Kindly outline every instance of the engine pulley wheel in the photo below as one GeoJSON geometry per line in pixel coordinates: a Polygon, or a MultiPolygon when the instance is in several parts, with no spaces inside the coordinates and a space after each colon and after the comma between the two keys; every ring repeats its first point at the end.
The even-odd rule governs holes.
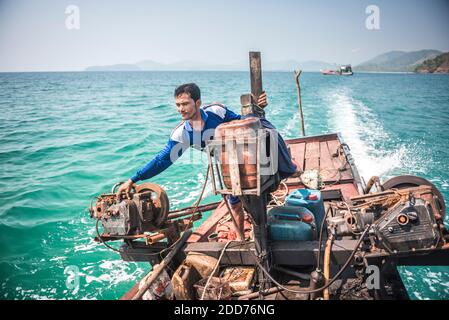
{"type": "Polygon", "coordinates": [[[434,194],[436,195],[438,204],[440,209],[440,213],[443,220],[445,216],[445,210],[446,208],[444,198],[440,191],[436,187],[436,186],[429,181],[423,178],[415,176],[409,175],[400,176],[394,177],[386,181],[382,186],[383,190],[394,189],[401,189],[420,186],[424,185],[431,186],[434,194]]]}
{"type": "Polygon", "coordinates": [[[169,210],[169,200],[166,191],[160,186],[156,184],[152,183],[144,183],[136,186],[135,189],[136,193],[141,193],[149,191],[153,192],[156,195],[152,197],[153,203],[157,212],[156,218],[154,221],[154,225],[159,228],[163,223],[167,221],[169,210]]]}

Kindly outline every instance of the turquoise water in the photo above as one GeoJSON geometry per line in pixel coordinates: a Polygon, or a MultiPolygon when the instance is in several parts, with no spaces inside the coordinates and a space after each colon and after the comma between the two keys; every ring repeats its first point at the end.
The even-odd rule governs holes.
{"type": "MultiPolygon", "coordinates": [[[[148,264],[122,262],[117,254],[92,241],[95,232],[94,223],[89,217],[86,209],[91,198],[101,192],[107,192],[115,182],[126,179],[154,155],[164,144],[179,119],[173,102],[172,92],[177,84],[195,81],[202,89],[204,102],[220,101],[239,112],[239,96],[249,90],[248,74],[243,72],[149,72],[69,73],[30,73],[0,74],[0,229],[0,299],[117,299],[147,271],[148,264]],[[79,288],[71,286],[66,267],[79,270],[79,288]]],[[[449,200],[449,75],[379,74],[357,74],[352,77],[326,77],[316,73],[304,73],[302,77],[303,103],[307,135],[339,131],[350,147],[362,176],[367,180],[372,175],[380,175],[382,179],[401,174],[415,174],[430,179],[449,200]]],[[[190,205],[197,197],[205,177],[206,159],[199,151],[193,151],[152,181],[161,184],[168,192],[173,209],[190,205]],[[196,165],[188,164],[190,159],[195,160],[196,165]]],[[[299,135],[295,87],[292,73],[265,73],[264,86],[269,96],[268,117],[287,139],[299,135]]],[[[412,299],[449,299],[449,267],[407,267],[400,270],[412,299]]],[[[205,203],[215,200],[208,187],[205,203]]]]}

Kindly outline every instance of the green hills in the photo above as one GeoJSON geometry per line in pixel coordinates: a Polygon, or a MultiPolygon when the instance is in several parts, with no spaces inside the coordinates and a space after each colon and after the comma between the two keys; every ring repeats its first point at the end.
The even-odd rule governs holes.
{"type": "Polygon", "coordinates": [[[399,51],[391,51],[377,56],[354,67],[354,71],[386,72],[414,72],[416,68],[428,59],[432,59],[441,54],[443,52],[436,50],[420,50],[411,52],[399,51]]]}

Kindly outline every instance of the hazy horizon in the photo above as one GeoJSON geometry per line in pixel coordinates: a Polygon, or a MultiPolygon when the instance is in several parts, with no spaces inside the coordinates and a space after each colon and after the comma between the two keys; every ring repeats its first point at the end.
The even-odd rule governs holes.
{"type": "Polygon", "coordinates": [[[50,1],[0,0],[0,72],[41,71],[81,71],[90,66],[100,66],[122,64],[134,64],[140,61],[149,60],[164,64],[192,61],[212,65],[240,65],[247,60],[248,51],[261,51],[264,61],[271,62],[293,60],[300,62],[309,61],[322,61],[328,63],[348,63],[356,65],[386,52],[398,50],[407,52],[425,49],[435,49],[445,52],[449,51],[449,18],[449,2],[442,0],[420,1],[416,0],[380,1],[356,1],[344,0],[339,2],[323,0],[312,3],[291,0],[277,1],[266,1],[259,5],[248,0],[233,0],[224,2],[200,0],[163,2],[135,0],[124,2],[74,0],[50,1]],[[371,5],[379,7],[379,29],[369,30],[365,23],[370,14],[365,10],[371,5]],[[66,24],[72,12],[65,13],[68,6],[74,6],[79,9],[79,28],[69,29],[66,24]]]}

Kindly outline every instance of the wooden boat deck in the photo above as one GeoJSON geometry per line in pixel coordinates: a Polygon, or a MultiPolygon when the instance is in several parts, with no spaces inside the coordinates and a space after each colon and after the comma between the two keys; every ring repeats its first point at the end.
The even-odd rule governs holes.
{"type": "MultiPolygon", "coordinates": [[[[301,171],[312,170],[318,170],[323,182],[326,184],[338,182],[352,182],[355,178],[345,154],[341,149],[342,144],[337,134],[324,135],[304,138],[291,139],[286,141],[290,149],[292,158],[300,167],[301,171]]],[[[293,185],[297,185],[301,183],[299,178],[289,178],[286,184],[293,185]]]]}
{"type": "MultiPolygon", "coordinates": [[[[352,164],[352,158],[350,155],[349,150],[343,142],[338,134],[326,134],[328,135],[313,136],[309,137],[286,140],[292,158],[299,166],[299,171],[312,170],[318,170],[322,179],[324,186],[320,189],[323,191],[338,190],[341,194],[341,200],[348,200],[352,197],[359,195],[361,184],[356,168],[352,164]]],[[[200,242],[208,242],[207,237],[214,232],[218,222],[228,214],[227,208],[223,202],[215,210],[208,219],[201,224],[193,233],[188,240],[187,243],[200,242]]],[[[285,182],[290,192],[299,188],[305,187],[299,177],[290,177],[285,182]]]]}

